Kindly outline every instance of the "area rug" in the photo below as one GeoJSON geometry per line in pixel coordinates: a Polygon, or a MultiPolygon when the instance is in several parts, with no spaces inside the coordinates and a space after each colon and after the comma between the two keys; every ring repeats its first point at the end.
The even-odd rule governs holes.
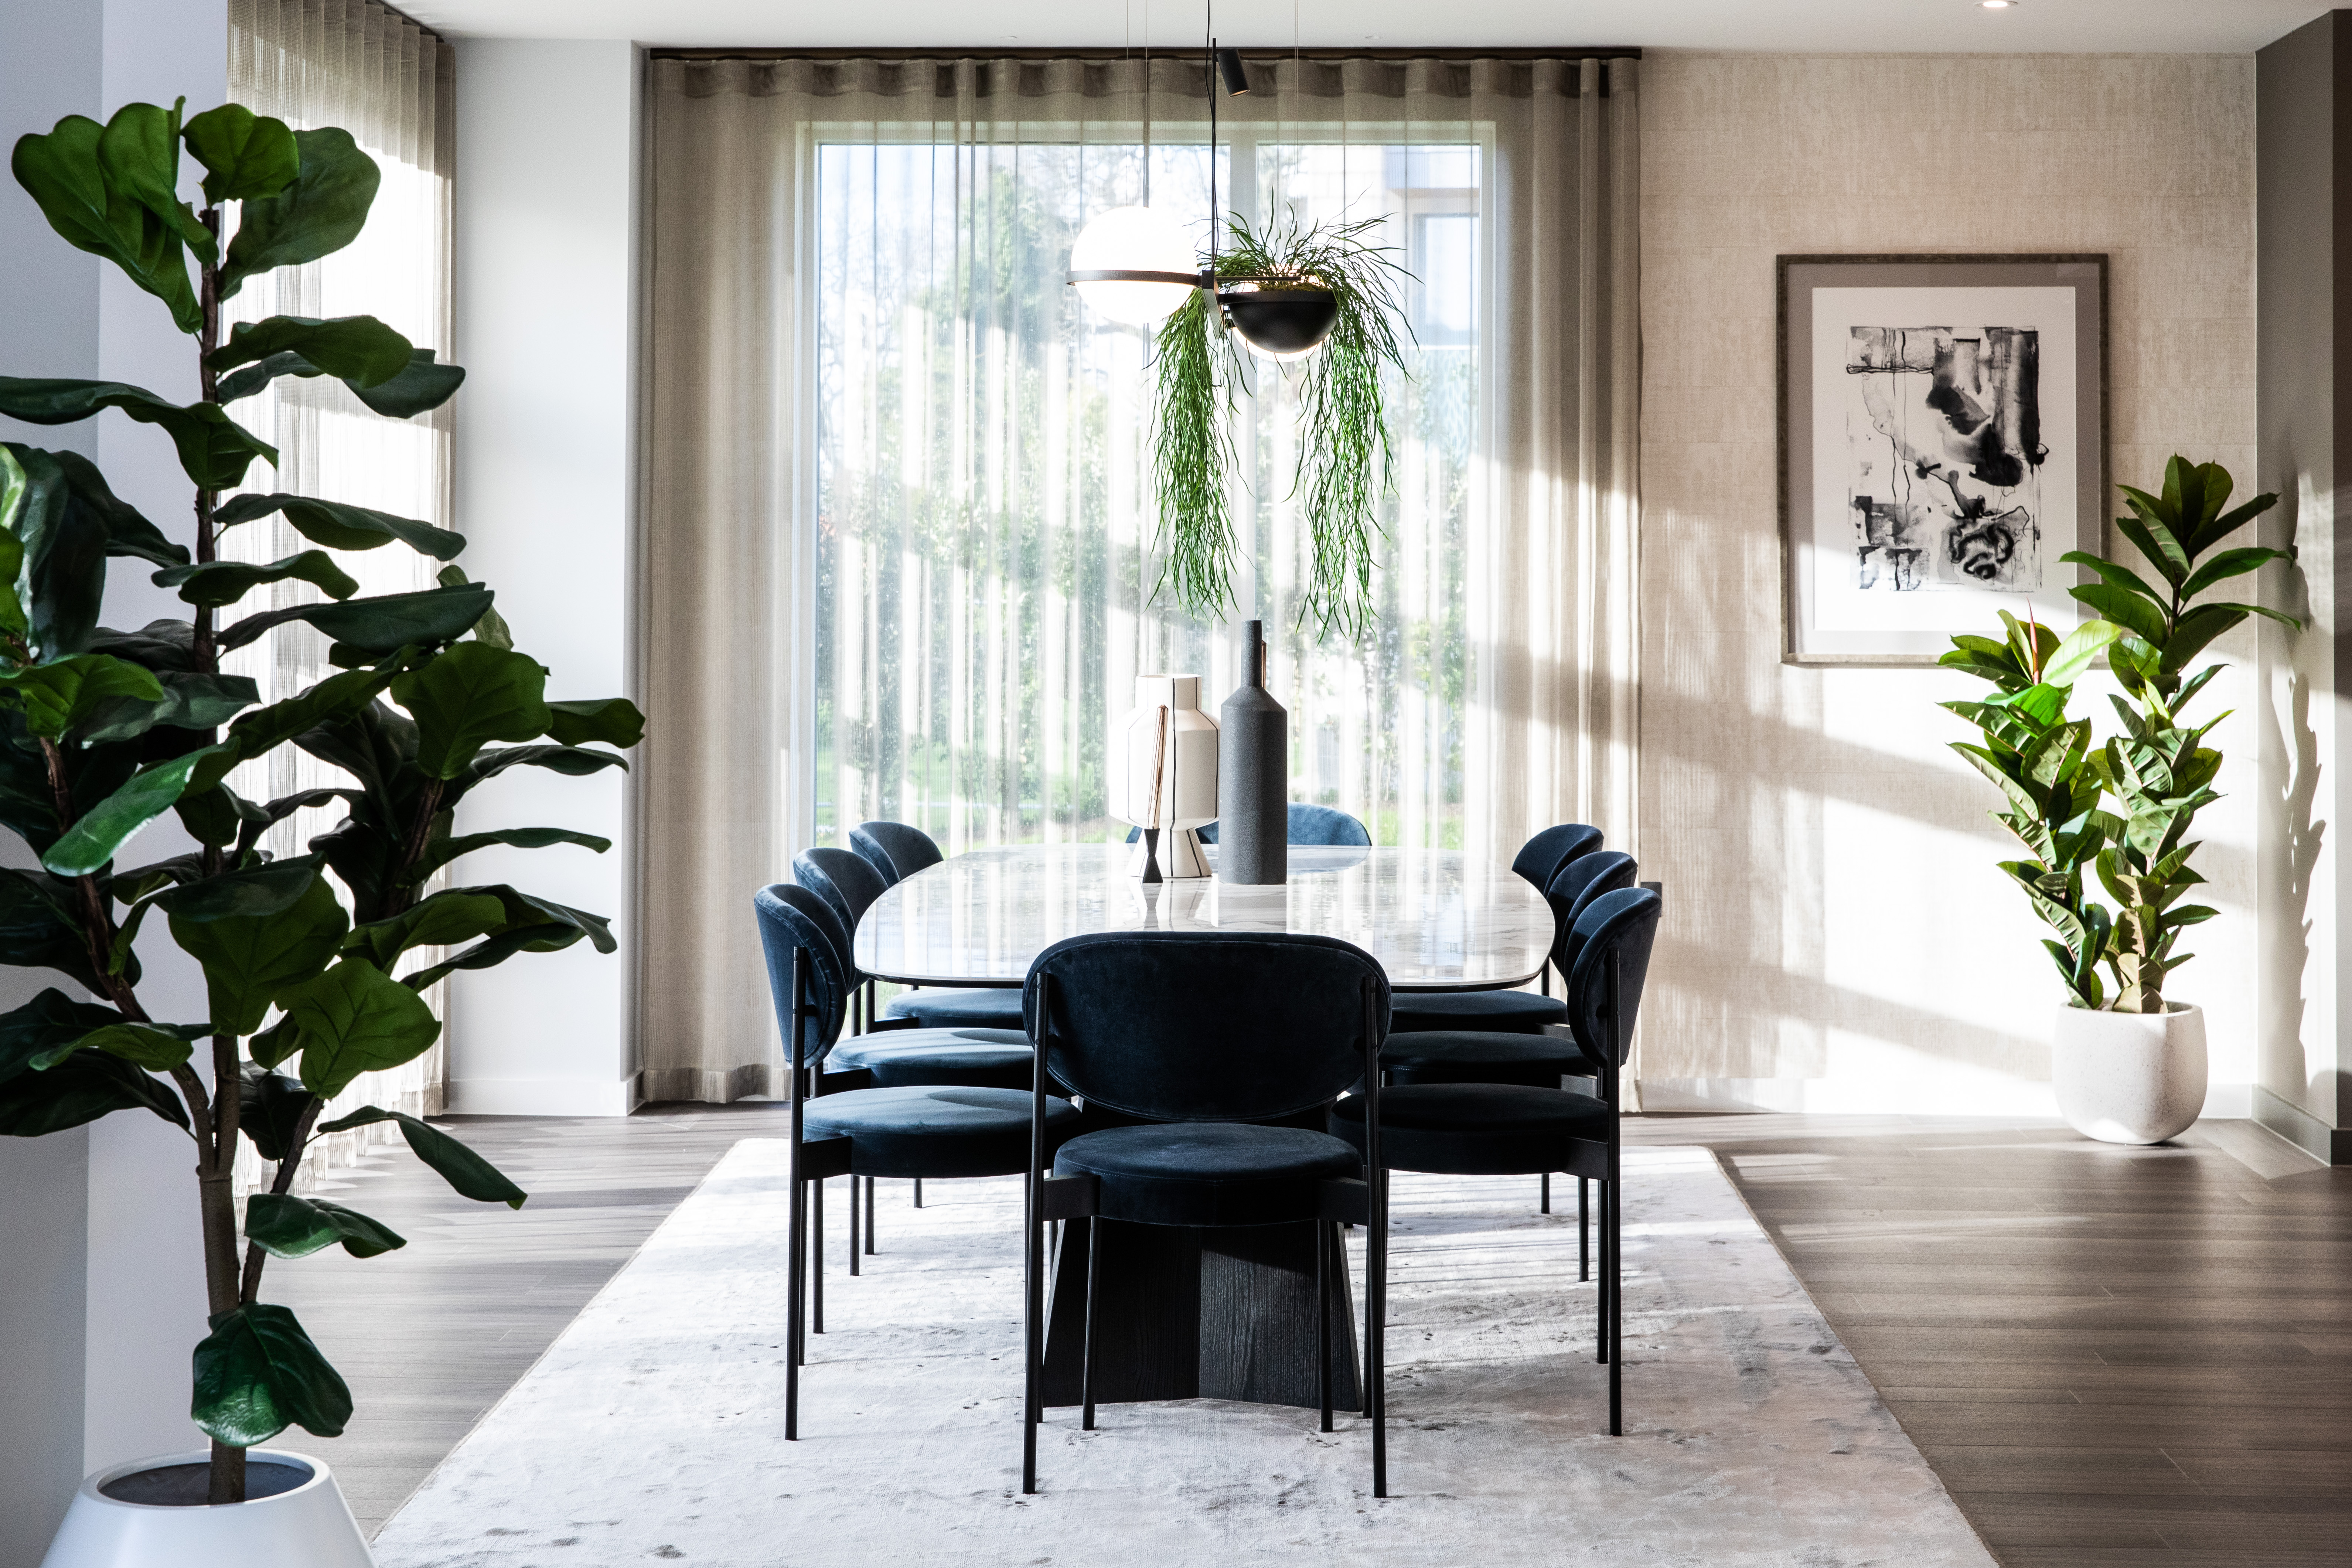
{"type": "Polygon", "coordinates": [[[827,1568],[838,1564],[1243,1566],[1260,1563],[1762,1565],[1928,1568],[1993,1562],[1705,1150],[1670,1148],[1627,1152],[1626,1436],[1606,1436],[1605,1369],[1593,1362],[1593,1286],[1577,1284],[1574,1183],[1559,1180],[1555,1215],[1538,1215],[1533,1179],[1397,1177],[1391,1321],[1391,1498],[1370,1497],[1369,1430],[1352,1415],[1320,1435],[1312,1412],[1214,1401],[1106,1405],[1092,1434],[1057,1409],[1042,1434],[1040,1494],[1019,1494],[1020,1189],[1013,1180],[929,1184],[916,1211],[902,1183],[883,1185],[879,1255],[846,1277],[836,1192],[826,1321],[803,1375],[801,1441],[782,1440],[785,1143],[741,1142],[385,1527],[374,1544],[382,1568],[526,1568],[677,1562],[723,1568],[827,1568]]]}

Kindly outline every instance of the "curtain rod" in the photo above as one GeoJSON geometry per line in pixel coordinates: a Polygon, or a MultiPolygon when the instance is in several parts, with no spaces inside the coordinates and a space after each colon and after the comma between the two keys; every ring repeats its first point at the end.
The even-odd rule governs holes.
{"type": "MultiPolygon", "coordinates": [[[[909,47],[827,48],[752,47],[727,48],[651,47],[646,52],[650,58],[688,60],[789,59],[833,60],[859,58],[913,59],[1003,58],[1032,60],[1078,59],[1112,61],[1137,57],[1139,51],[1104,47],[1054,48],[991,48],[978,45],[964,48],[909,47]]],[[[1290,48],[1269,45],[1237,47],[1244,57],[1283,60],[1296,57],[1318,60],[1350,59],[1464,61],[1491,59],[1516,62],[1556,59],[1643,58],[1643,48],[1628,46],[1473,48],[1290,48]]],[[[1185,51],[1162,51],[1174,58],[1185,51]]]]}

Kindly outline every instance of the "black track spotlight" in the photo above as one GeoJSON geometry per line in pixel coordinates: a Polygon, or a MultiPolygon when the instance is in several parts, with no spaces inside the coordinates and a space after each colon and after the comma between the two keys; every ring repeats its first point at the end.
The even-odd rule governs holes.
{"type": "Polygon", "coordinates": [[[1229,95],[1239,96],[1248,94],[1250,88],[1242,59],[1237,50],[1220,47],[1215,52],[1219,74],[1229,95]]]}

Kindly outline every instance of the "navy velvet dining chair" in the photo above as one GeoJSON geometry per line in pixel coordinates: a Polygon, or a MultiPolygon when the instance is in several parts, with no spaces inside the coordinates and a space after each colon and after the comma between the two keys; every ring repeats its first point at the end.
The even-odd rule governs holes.
{"type": "Polygon", "coordinates": [[[1599,1294],[1599,1358],[1608,1365],[1609,1434],[1622,1433],[1621,1122],[1622,1079],[1662,905],[1656,890],[1638,888],[1611,891],[1592,902],[1576,922],[1580,943],[1567,983],[1571,1031],[1597,1081],[1597,1094],[1528,1085],[1444,1082],[1391,1086],[1374,1104],[1369,1096],[1340,1100],[1330,1113],[1331,1130],[1365,1153],[1383,1210],[1387,1173],[1395,1170],[1464,1175],[1527,1174],[1560,1169],[1600,1183],[1601,1261],[1599,1294]]]}
{"type": "Polygon", "coordinates": [[[1034,1056],[1033,1170],[1043,1171],[1051,1120],[1050,1086],[1066,1085],[1089,1110],[1135,1121],[1074,1136],[1052,1156],[1051,1176],[1035,1176],[1029,1206],[1023,1491],[1035,1491],[1037,1429],[1043,1416],[1045,1224],[1084,1219],[1090,1227],[1081,1377],[1082,1426],[1094,1426],[1094,1279],[1104,1221],[1172,1226],[1229,1226],[1308,1223],[1316,1225],[1318,1363],[1321,1430],[1332,1430],[1329,1332],[1334,1274],[1345,1266],[1336,1224],[1367,1226],[1365,1412],[1370,1422],[1375,1496],[1387,1495],[1382,1384],[1386,1220],[1358,1150],[1332,1134],[1296,1124],[1360,1081],[1379,1103],[1377,1060],[1390,1001],[1386,976],[1372,956],[1338,939],[1299,933],[1125,931],[1073,936],[1045,949],[1031,965],[1024,992],[1034,1056]],[[1251,996],[1252,1006],[1230,1012],[1201,1006],[1202,996],[1251,996]]]}
{"type": "MultiPolygon", "coordinates": [[[[1360,819],[1344,811],[1320,805],[1292,803],[1287,805],[1286,843],[1294,846],[1370,847],[1372,842],[1369,830],[1360,819]]],[[[1202,844],[1217,844],[1217,824],[1213,821],[1197,831],[1202,844]]],[[[1133,827],[1125,840],[1131,845],[1140,837],[1141,828],[1133,827]]]]}
{"type": "MultiPolygon", "coordinates": [[[[1476,992],[1408,994],[1392,1020],[1392,1033],[1467,1030],[1516,1033],[1533,1037],[1566,1021],[1565,1004],[1549,994],[1549,979],[1557,962],[1548,957],[1542,972],[1543,988],[1536,994],[1516,989],[1476,992]]],[[[1565,824],[1544,829],[1528,841],[1513,862],[1512,870],[1545,896],[1553,912],[1554,948],[1570,925],[1570,905],[1553,890],[1564,873],[1601,850],[1601,836],[1598,829],[1580,824],[1565,824]]]]}
{"type": "MultiPolygon", "coordinates": [[[[1018,990],[1012,988],[949,988],[918,987],[893,997],[883,1007],[882,1018],[926,1027],[976,1028],[1017,1031],[1023,1027],[1018,990]]],[[[855,852],[883,876],[886,889],[944,860],[937,844],[919,829],[902,823],[874,819],[858,825],[849,834],[855,852]]]]}
{"type": "MultiPolygon", "coordinates": [[[[823,1184],[831,1176],[949,1179],[1021,1174],[1034,1156],[1041,1161],[1077,1129],[1078,1112],[1066,1099],[1034,1097],[1020,1089],[952,1085],[899,1085],[835,1089],[840,1075],[823,1073],[844,1025],[851,973],[840,954],[834,918],[825,900],[800,886],[780,884],[760,890],[754,900],[788,1071],[793,1189],[787,1207],[787,1329],[785,1437],[796,1440],[800,1368],[805,1363],[808,1331],[823,1332],[823,1184]]],[[[851,1259],[856,1256],[854,1196],[851,1259]]]]}
{"type": "Polygon", "coordinates": [[[1601,848],[1603,839],[1601,830],[1587,824],[1559,824],[1538,831],[1524,843],[1510,868],[1541,893],[1546,892],[1560,869],[1571,860],[1601,848]]]}
{"type": "Polygon", "coordinates": [[[869,861],[884,878],[887,885],[892,885],[943,860],[944,855],[928,834],[909,825],[887,820],[870,820],[855,826],[849,836],[853,850],[869,861]]]}

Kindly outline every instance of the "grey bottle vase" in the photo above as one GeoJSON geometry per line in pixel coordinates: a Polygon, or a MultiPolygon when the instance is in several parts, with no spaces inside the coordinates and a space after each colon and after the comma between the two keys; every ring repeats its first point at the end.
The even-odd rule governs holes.
{"type": "Polygon", "coordinates": [[[1223,704],[1220,713],[1218,858],[1217,874],[1222,881],[1247,885],[1278,885],[1286,882],[1288,731],[1286,711],[1265,686],[1265,652],[1261,622],[1248,622],[1244,682],[1223,704]]]}

